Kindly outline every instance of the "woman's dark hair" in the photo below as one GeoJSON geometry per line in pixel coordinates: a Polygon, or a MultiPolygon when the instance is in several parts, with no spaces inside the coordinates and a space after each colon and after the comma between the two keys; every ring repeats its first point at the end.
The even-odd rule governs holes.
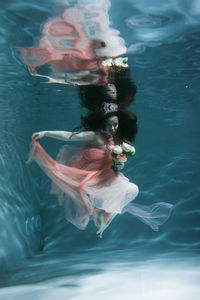
{"type": "Polygon", "coordinates": [[[117,99],[115,100],[109,97],[105,90],[105,86],[95,85],[85,86],[81,86],[79,90],[80,94],[81,104],[85,107],[91,111],[86,116],[82,117],[82,125],[86,130],[99,131],[105,130],[106,119],[113,115],[117,116],[119,121],[119,125],[118,129],[116,133],[116,138],[119,143],[124,140],[133,141],[135,138],[138,130],[137,123],[137,116],[133,113],[125,109],[128,105],[134,102],[134,97],[136,93],[136,88],[135,84],[131,81],[130,76],[130,68],[120,68],[112,66],[109,71],[108,79],[109,83],[113,83],[116,87],[117,93],[117,99]],[[112,102],[118,104],[118,111],[113,113],[109,113],[105,115],[102,107],[104,102],[112,102]]]}
{"type": "Polygon", "coordinates": [[[138,130],[137,123],[137,117],[133,112],[126,110],[121,109],[114,113],[110,113],[106,115],[101,111],[97,112],[89,113],[86,116],[82,117],[82,126],[87,130],[98,131],[105,130],[106,119],[112,116],[117,116],[119,121],[119,126],[116,135],[119,142],[126,140],[132,142],[135,138],[138,130]]]}
{"type": "Polygon", "coordinates": [[[138,130],[137,121],[137,116],[133,112],[126,110],[119,110],[116,115],[118,116],[119,124],[118,130],[117,133],[119,140],[122,141],[126,139],[126,140],[131,142],[131,141],[135,140],[136,135],[138,130]]]}
{"type": "Polygon", "coordinates": [[[135,84],[131,81],[130,76],[130,72],[129,68],[122,68],[118,69],[118,67],[112,67],[109,72],[109,83],[113,83],[116,87],[117,93],[117,97],[116,102],[105,93],[105,86],[99,85],[81,86],[79,90],[80,94],[81,104],[90,110],[94,111],[98,111],[102,109],[102,102],[114,102],[118,104],[119,108],[123,109],[129,105],[134,102],[134,98],[137,90],[135,84]]]}

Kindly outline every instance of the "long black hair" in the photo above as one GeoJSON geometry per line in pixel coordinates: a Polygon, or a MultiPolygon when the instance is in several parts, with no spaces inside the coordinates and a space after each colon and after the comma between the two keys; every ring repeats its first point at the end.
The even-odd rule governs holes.
{"type": "Polygon", "coordinates": [[[125,108],[134,102],[137,89],[135,84],[131,81],[130,76],[130,68],[120,68],[112,66],[109,72],[109,82],[115,85],[117,93],[117,96],[115,100],[108,95],[105,91],[105,86],[95,85],[85,86],[81,86],[79,90],[81,102],[82,106],[86,107],[90,112],[86,115],[82,117],[82,126],[87,130],[97,131],[101,130],[105,130],[106,119],[114,115],[118,117],[119,123],[118,129],[116,133],[117,138],[119,142],[125,140],[132,142],[135,138],[138,130],[137,121],[137,116],[132,112],[125,108]],[[114,112],[105,113],[103,109],[103,103],[105,102],[114,103],[118,105],[118,110],[114,112]]]}
{"type": "Polygon", "coordinates": [[[91,112],[86,115],[87,116],[82,117],[82,126],[87,130],[97,131],[101,130],[105,130],[105,127],[106,119],[112,116],[117,116],[119,121],[119,124],[118,129],[116,133],[117,137],[120,142],[124,140],[130,141],[130,142],[134,140],[136,136],[138,130],[137,123],[137,115],[132,112],[128,110],[125,110],[121,109],[116,112],[107,114],[105,115],[103,111],[91,112]]]}
{"type": "Polygon", "coordinates": [[[82,106],[86,107],[90,110],[95,111],[101,110],[103,102],[114,102],[118,104],[119,108],[124,108],[128,106],[133,103],[135,99],[135,95],[137,91],[136,85],[131,81],[130,76],[130,68],[123,68],[117,69],[119,68],[113,66],[109,72],[109,83],[113,83],[115,85],[117,92],[117,97],[116,102],[105,93],[105,85],[95,85],[81,86],[79,89],[80,98],[82,106]]]}

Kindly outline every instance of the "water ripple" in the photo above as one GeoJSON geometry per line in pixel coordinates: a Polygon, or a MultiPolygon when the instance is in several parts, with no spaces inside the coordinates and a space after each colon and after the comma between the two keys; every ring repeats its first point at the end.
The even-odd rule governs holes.
{"type": "Polygon", "coordinates": [[[165,16],[159,16],[140,14],[142,15],[135,15],[126,19],[125,21],[128,27],[133,28],[157,28],[165,26],[166,23],[170,22],[170,18],[169,18],[165,16]]]}

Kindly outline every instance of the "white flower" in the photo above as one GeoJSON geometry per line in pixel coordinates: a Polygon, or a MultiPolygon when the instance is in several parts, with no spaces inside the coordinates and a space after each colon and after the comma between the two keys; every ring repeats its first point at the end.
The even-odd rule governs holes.
{"type": "Polygon", "coordinates": [[[119,155],[117,154],[121,154],[123,151],[121,147],[117,145],[113,147],[113,153],[119,155]]]}
{"type": "Polygon", "coordinates": [[[123,151],[128,152],[132,152],[132,148],[135,148],[130,145],[124,142],[123,141],[122,147],[123,151]]]}
{"type": "Polygon", "coordinates": [[[128,67],[128,63],[126,62],[128,62],[128,58],[126,57],[119,57],[114,59],[112,64],[116,66],[117,66],[126,67],[124,68],[128,67]]]}
{"type": "Polygon", "coordinates": [[[116,167],[118,171],[122,170],[123,169],[125,164],[123,162],[119,163],[121,162],[117,163],[116,162],[116,167]]]}
{"type": "Polygon", "coordinates": [[[125,153],[127,153],[127,155],[134,155],[135,153],[135,148],[129,144],[124,142],[123,141],[122,148],[125,153]]]}
{"type": "Polygon", "coordinates": [[[135,152],[135,148],[132,146],[126,143],[123,143],[122,145],[122,149],[126,152],[135,152]]]}
{"type": "Polygon", "coordinates": [[[102,63],[103,66],[110,66],[108,67],[112,66],[112,58],[107,58],[109,59],[105,59],[102,63]]]}
{"type": "Polygon", "coordinates": [[[135,153],[135,149],[132,145],[131,147],[131,152],[134,153],[135,153]]]}
{"type": "Polygon", "coordinates": [[[110,66],[115,66],[124,67],[124,68],[128,67],[128,58],[126,57],[119,57],[114,59],[110,58],[103,60],[102,65],[105,66],[112,67],[110,66]]]}

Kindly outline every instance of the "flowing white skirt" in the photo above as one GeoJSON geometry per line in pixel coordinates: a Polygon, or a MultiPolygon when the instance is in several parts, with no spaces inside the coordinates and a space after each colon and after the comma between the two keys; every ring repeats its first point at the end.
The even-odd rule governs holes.
{"type": "Polygon", "coordinates": [[[158,230],[159,225],[161,225],[169,218],[172,208],[172,204],[161,202],[147,206],[135,203],[131,203],[137,196],[139,191],[137,185],[131,182],[121,173],[115,174],[111,168],[113,160],[109,153],[103,150],[94,148],[90,149],[75,150],[68,146],[62,147],[58,156],[58,161],[53,160],[44,150],[38,142],[33,139],[33,148],[30,154],[30,160],[34,159],[52,181],[52,193],[58,197],[59,203],[65,207],[66,219],[80,229],[85,229],[90,219],[93,219],[101,237],[103,232],[108,226],[116,215],[127,212],[136,217],[156,231],[158,230]]]}

